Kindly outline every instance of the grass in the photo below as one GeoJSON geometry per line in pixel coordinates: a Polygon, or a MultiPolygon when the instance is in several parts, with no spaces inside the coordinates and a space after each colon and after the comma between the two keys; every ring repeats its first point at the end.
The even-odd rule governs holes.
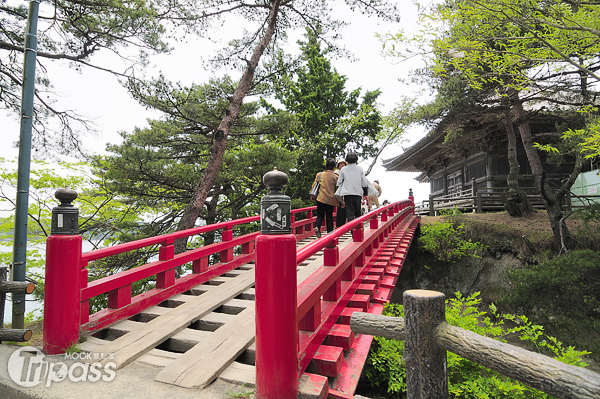
{"type": "MultiPolygon", "coordinates": [[[[32,337],[29,341],[25,342],[3,341],[3,344],[9,345],[28,346],[43,346],[43,322],[44,321],[40,320],[25,323],[25,329],[30,329],[32,332],[32,337]]],[[[4,328],[11,328],[11,323],[4,323],[4,328]]]]}
{"type": "Polygon", "coordinates": [[[238,398],[249,398],[247,399],[253,398],[255,394],[255,390],[248,390],[250,387],[245,384],[242,384],[242,385],[238,391],[226,391],[225,393],[229,399],[238,398]]]}
{"type": "MultiPolygon", "coordinates": [[[[427,216],[422,217],[422,223],[434,223],[442,219],[446,220],[450,219],[459,224],[464,223],[465,238],[480,242],[489,247],[490,254],[508,252],[526,261],[539,262],[545,261],[555,253],[555,248],[554,238],[546,211],[536,211],[531,215],[523,217],[512,217],[506,212],[484,213],[480,214],[474,213],[467,213],[458,215],[433,217],[427,216]]],[[[585,223],[582,219],[572,216],[566,220],[567,226],[574,237],[578,248],[585,248],[600,251],[600,242],[597,238],[600,234],[600,225],[596,223],[585,223]]]]}

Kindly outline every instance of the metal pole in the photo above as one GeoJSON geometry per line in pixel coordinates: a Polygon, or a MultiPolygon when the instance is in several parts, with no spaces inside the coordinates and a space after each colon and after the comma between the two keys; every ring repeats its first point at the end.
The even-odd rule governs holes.
{"type": "MultiPolygon", "coordinates": [[[[25,41],[21,117],[17,186],[14,235],[13,244],[13,260],[10,277],[12,281],[25,281],[27,246],[28,201],[29,189],[32,126],[33,118],[33,102],[35,87],[35,70],[37,47],[37,27],[39,4],[39,0],[31,0],[29,6],[27,29],[27,33],[25,41]]],[[[25,294],[12,294],[12,329],[24,329],[25,294]]]]}

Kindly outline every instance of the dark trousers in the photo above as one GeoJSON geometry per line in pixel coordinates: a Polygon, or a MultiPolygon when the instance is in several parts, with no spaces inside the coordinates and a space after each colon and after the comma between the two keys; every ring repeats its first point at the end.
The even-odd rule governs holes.
{"type": "Polygon", "coordinates": [[[349,222],[356,218],[361,216],[361,203],[362,197],[357,195],[345,195],[344,198],[345,205],[347,218],[348,222],[349,222]]]}
{"type": "Polygon", "coordinates": [[[315,223],[316,228],[320,229],[324,218],[326,222],[327,232],[333,231],[333,216],[334,206],[317,201],[317,217],[315,223]]]}
{"type": "Polygon", "coordinates": [[[346,223],[346,209],[340,206],[339,206],[335,209],[337,209],[336,214],[336,227],[339,227],[346,223]]]}

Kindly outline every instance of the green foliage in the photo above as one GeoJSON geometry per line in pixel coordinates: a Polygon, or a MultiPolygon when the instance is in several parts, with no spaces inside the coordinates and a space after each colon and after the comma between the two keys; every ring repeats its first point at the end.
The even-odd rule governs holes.
{"type": "MultiPolygon", "coordinates": [[[[446,308],[446,320],[451,325],[469,330],[478,334],[503,341],[510,335],[518,335],[521,340],[531,344],[534,350],[548,354],[565,363],[583,367],[587,365],[580,357],[589,353],[585,351],[578,351],[571,347],[565,348],[556,338],[544,335],[542,327],[531,322],[525,316],[500,315],[495,306],[491,305],[488,312],[479,310],[480,301],[479,292],[464,298],[460,293],[456,293],[456,297],[447,301],[446,308]],[[516,326],[510,328],[509,323],[516,326]]],[[[492,399],[499,398],[551,398],[551,396],[535,390],[452,353],[448,351],[447,364],[450,397],[476,399],[486,398],[492,399]]],[[[375,396],[390,398],[404,398],[406,391],[406,372],[403,357],[404,342],[380,337],[375,337],[361,377],[360,391],[375,396]]],[[[383,314],[396,317],[403,317],[403,306],[395,304],[386,304],[383,314]]]]}
{"type": "Polygon", "coordinates": [[[513,270],[510,275],[515,287],[504,300],[506,304],[522,313],[527,314],[534,322],[545,325],[553,334],[564,340],[569,340],[584,348],[592,350],[597,360],[600,347],[597,343],[597,339],[591,339],[585,345],[586,337],[594,337],[600,329],[600,300],[598,294],[600,290],[600,259],[596,251],[586,250],[571,251],[568,255],[558,256],[537,265],[529,265],[525,268],[513,270]]]}
{"type": "Polygon", "coordinates": [[[376,100],[381,91],[366,92],[361,103],[359,102],[360,88],[349,92],[345,88],[347,78],[336,71],[326,57],[327,51],[322,50],[319,40],[320,33],[307,29],[306,42],[300,42],[303,65],[295,71],[297,77],[295,81],[289,76],[284,91],[277,94],[277,98],[282,101],[286,108],[298,118],[300,125],[297,133],[301,147],[314,148],[326,157],[336,158],[344,154],[349,144],[368,155],[374,151],[375,137],[381,129],[381,116],[376,107],[376,100]]]}
{"type": "Polygon", "coordinates": [[[457,216],[462,214],[462,213],[458,208],[456,205],[453,209],[441,209],[439,212],[440,216],[457,216]]]}
{"type": "MultiPolygon", "coordinates": [[[[419,5],[419,30],[411,37],[401,32],[382,37],[389,55],[406,59],[421,55],[427,65],[413,75],[432,89],[436,98],[413,113],[417,121],[432,126],[436,134],[445,134],[444,151],[445,162],[471,155],[480,150],[468,144],[483,141],[481,135],[485,135],[491,148],[506,136],[507,120],[517,126],[526,150],[536,185],[546,203],[555,237],[555,246],[570,250],[575,246],[566,224],[557,222],[565,215],[560,209],[549,205],[554,202],[561,203],[568,187],[547,183],[543,174],[545,163],[556,155],[569,157],[569,161],[556,163],[556,167],[565,177],[579,173],[582,157],[598,155],[599,131],[595,106],[596,83],[600,80],[597,33],[599,29],[597,4],[550,1],[488,0],[476,1],[449,0],[419,5]],[[529,136],[538,131],[564,133],[562,143],[550,135],[536,136],[537,146],[529,136]],[[552,151],[539,158],[537,149],[552,151]],[[568,128],[556,127],[567,120],[568,128]],[[505,118],[503,110],[510,111],[505,118]]],[[[431,169],[438,161],[431,161],[427,166],[431,169]]]]}
{"type": "Polygon", "coordinates": [[[600,225],[600,202],[593,202],[589,204],[584,208],[580,208],[576,209],[574,213],[574,217],[583,220],[586,226],[590,227],[591,223],[592,224],[600,225]]]}
{"type": "Polygon", "coordinates": [[[37,322],[43,320],[44,309],[42,308],[40,309],[36,309],[25,314],[24,323],[27,324],[34,322],[37,322]]]}
{"type": "Polygon", "coordinates": [[[65,353],[71,355],[75,353],[81,353],[82,351],[78,342],[71,345],[65,349],[65,353]]]}
{"type": "MultiPolygon", "coordinates": [[[[27,263],[27,276],[37,281],[34,295],[39,301],[43,298],[45,255],[44,251],[46,239],[50,232],[52,208],[59,204],[54,196],[57,189],[67,187],[78,191],[78,197],[73,204],[79,208],[79,229],[88,247],[96,248],[127,240],[137,228],[142,218],[150,213],[148,208],[124,203],[108,187],[102,178],[93,178],[89,172],[90,166],[84,163],[61,163],[52,167],[44,162],[32,161],[30,181],[27,263]]],[[[10,216],[0,221],[0,234],[3,239],[2,244],[6,252],[0,252],[0,264],[9,265],[12,261],[12,246],[14,223],[14,199],[12,195],[16,187],[17,173],[17,162],[0,159],[0,177],[3,189],[0,195],[0,205],[4,210],[12,212],[10,216]]],[[[88,267],[91,279],[95,279],[98,272],[91,263],[88,267]]],[[[113,274],[114,270],[100,269],[104,275],[113,274]]],[[[121,269],[127,265],[122,263],[114,266],[121,269]]]]}
{"type": "Polygon", "coordinates": [[[241,386],[238,391],[230,390],[226,391],[225,393],[226,397],[230,399],[239,398],[249,398],[253,397],[254,394],[255,396],[255,390],[253,390],[244,383],[241,386]]]}
{"type": "MultiPolygon", "coordinates": [[[[186,33],[197,32],[200,25],[197,21],[199,10],[193,3],[177,1],[167,2],[160,0],[102,0],[78,2],[58,0],[51,4],[40,2],[38,23],[36,62],[42,66],[37,68],[36,91],[45,93],[44,100],[35,102],[33,133],[33,144],[35,148],[56,151],[78,149],[81,144],[77,136],[76,126],[88,131],[92,127],[76,113],[69,110],[62,111],[53,105],[52,81],[48,64],[52,60],[68,61],[70,67],[74,69],[73,73],[81,72],[82,67],[96,65],[97,59],[94,55],[103,50],[118,55],[118,59],[100,68],[104,70],[112,68],[115,74],[122,75],[122,70],[133,76],[136,69],[147,64],[148,55],[169,52],[171,32],[176,29],[185,29],[186,33]],[[43,119],[52,114],[56,115],[58,124],[47,124],[43,119]]],[[[22,76],[22,59],[28,12],[24,2],[3,2],[0,11],[0,42],[4,43],[3,61],[0,65],[0,86],[4,95],[0,97],[1,107],[20,115],[21,83],[15,76],[22,76]]]]}
{"type": "Polygon", "coordinates": [[[480,250],[487,248],[481,243],[463,239],[464,231],[464,224],[455,225],[453,221],[442,221],[430,224],[423,224],[421,227],[421,235],[419,239],[423,249],[433,254],[437,260],[445,262],[452,262],[465,256],[480,257],[475,253],[480,250]]]}
{"type": "Polygon", "coordinates": [[[571,319],[579,319],[600,318],[600,300],[598,296],[600,289],[600,258],[597,252],[588,250],[579,250],[563,256],[558,256],[545,262],[535,265],[529,265],[525,268],[513,270],[510,274],[515,286],[507,300],[512,306],[522,309],[527,314],[534,315],[541,320],[548,321],[555,317],[571,319]]]}
{"type": "MultiPolygon", "coordinates": [[[[139,102],[162,111],[167,115],[165,119],[148,121],[151,127],[121,134],[124,140],[120,145],[108,145],[109,156],[97,157],[94,162],[96,174],[106,176],[113,188],[129,202],[152,207],[161,217],[147,222],[145,234],[149,236],[173,231],[199,183],[199,178],[210,167],[209,158],[214,137],[235,89],[235,83],[227,76],[204,84],[185,87],[167,81],[161,76],[152,85],[139,83],[129,85],[139,102]]],[[[221,165],[200,216],[208,224],[257,214],[260,197],[265,193],[262,176],[275,167],[287,173],[295,165],[297,154],[281,146],[294,124],[292,119],[286,112],[264,115],[260,102],[250,102],[243,103],[239,115],[231,127],[227,148],[221,165]]]]}
{"type": "MultiPolygon", "coordinates": [[[[390,136],[389,142],[396,141],[399,134],[396,130],[388,135],[382,134],[384,122],[376,101],[381,93],[379,90],[367,91],[360,99],[361,89],[356,89],[349,92],[346,88],[346,76],[339,74],[327,57],[330,53],[330,48],[321,49],[320,32],[307,29],[306,41],[299,41],[302,52],[300,66],[292,74],[284,76],[281,90],[276,93],[276,98],[282,102],[287,110],[295,119],[297,123],[293,128],[293,135],[281,141],[285,147],[298,153],[297,167],[290,173],[289,194],[293,197],[300,197],[306,200],[315,175],[324,169],[325,158],[343,158],[348,149],[352,148],[363,157],[375,156],[388,143],[384,140],[390,136]]],[[[270,106],[271,112],[282,112],[270,106]]]]}
{"type": "MultiPolygon", "coordinates": [[[[394,397],[403,397],[398,395],[406,391],[406,371],[403,359],[404,341],[395,340],[374,336],[370,351],[361,375],[361,383],[368,384],[370,390],[378,393],[386,397],[391,394],[394,397]]],[[[384,308],[383,315],[397,317],[404,317],[404,310],[402,305],[387,303],[384,308]]]]}

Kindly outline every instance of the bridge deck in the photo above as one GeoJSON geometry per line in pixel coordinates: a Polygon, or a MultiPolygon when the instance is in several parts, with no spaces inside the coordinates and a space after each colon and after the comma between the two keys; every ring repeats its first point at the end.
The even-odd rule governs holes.
{"type": "MultiPolygon", "coordinates": [[[[254,384],[254,288],[254,263],[248,263],[198,286],[183,294],[176,295],[157,306],[151,307],[129,320],[122,321],[88,338],[81,346],[81,350],[102,356],[113,355],[110,360],[116,362],[118,369],[132,362],[136,361],[165,368],[157,375],[157,380],[187,387],[203,387],[215,379],[205,370],[209,366],[217,374],[224,371],[220,378],[232,382],[254,384]],[[202,372],[192,383],[169,378],[192,353],[202,372]],[[214,347],[226,347],[228,353],[224,355],[213,352],[214,347]],[[242,331],[252,331],[252,334],[239,334],[238,326],[243,326],[242,331]]],[[[302,282],[322,264],[322,251],[298,266],[298,284],[302,282]]],[[[339,242],[340,249],[352,241],[351,233],[346,233],[339,242]]],[[[316,240],[314,235],[299,242],[298,249],[316,240]]]]}
{"type": "MultiPolygon", "coordinates": [[[[157,366],[155,381],[167,383],[186,388],[204,388],[217,379],[238,384],[255,385],[254,306],[254,262],[239,267],[181,294],[175,295],[156,306],[151,307],[135,316],[95,333],[80,346],[83,351],[92,353],[92,359],[106,357],[105,362],[114,361],[119,369],[133,362],[157,366]]],[[[320,252],[298,266],[298,285],[323,265],[323,251],[320,252]]],[[[371,297],[378,307],[376,312],[381,312],[383,302],[388,301],[394,286],[382,282],[380,298],[371,297]]],[[[346,367],[359,367],[359,375],[364,361],[365,353],[359,360],[347,359],[346,367]]],[[[340,250],[353,241],[350,232],[340,237],[338,246],[340,250]]],[[[328,397],[347,397],[340,393],[336,395],[335,382],[329,383],[328,397]]],[[[298,249],[316,240],[313,236],[298,242],[298,249]]],[[[362,345],[368,350],[371,340],[367,339],[362,345]]],[[[406,238],[412,240],[414,226],[406,238]]],[[[341,336],[348,332],[339,330],[341,336]]],[[[387,241],[394,240],[393,234],[387,241]]],[[[395,246],[400,242],[397,236],[395,246]]],[[[356,373],[348,373],[346,378],[356,373]]]]}

